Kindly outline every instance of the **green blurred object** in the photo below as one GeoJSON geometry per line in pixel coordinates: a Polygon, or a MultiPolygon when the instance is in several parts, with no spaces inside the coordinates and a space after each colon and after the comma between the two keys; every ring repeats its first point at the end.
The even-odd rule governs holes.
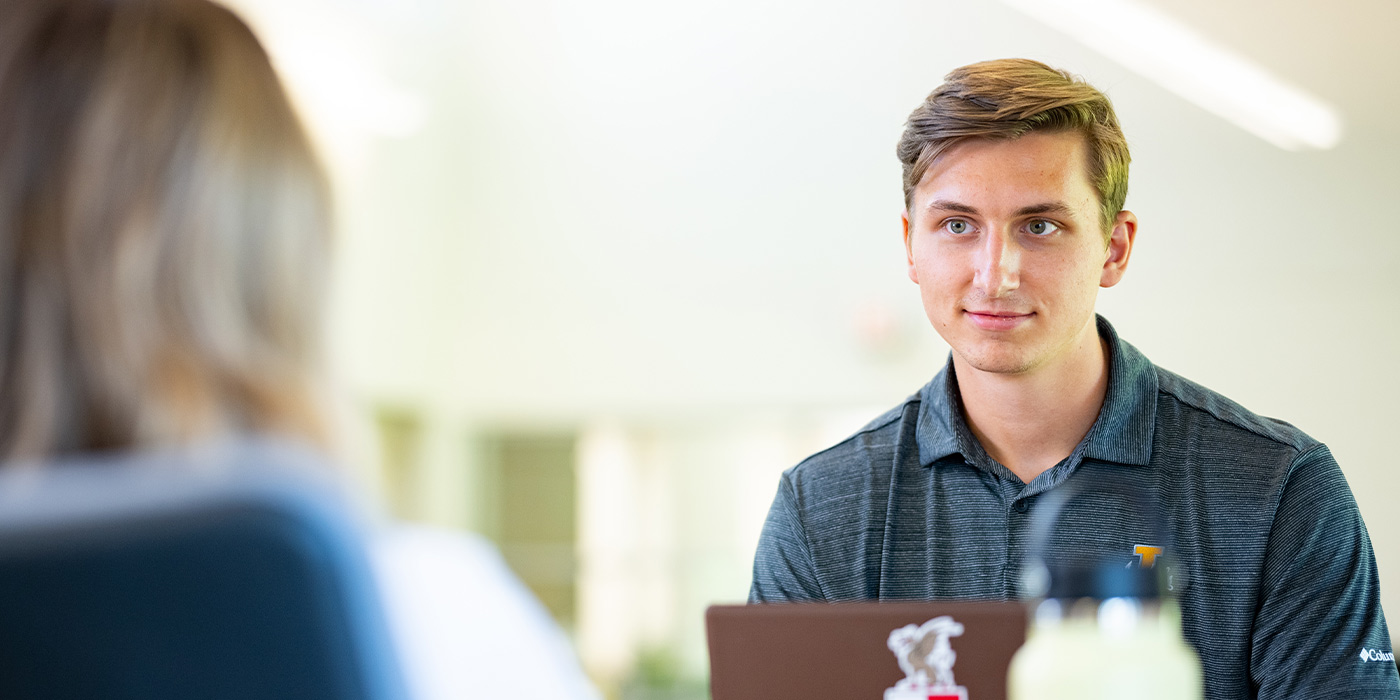
{"type": "Polygon", "coordinates": [[[567,630],[574,629],[576,614],[576,466],[575,452],[577,437],[571,432],[504,432],[484,437],[482,452],[488,495],[495,505],[486,535],[495,541],[510,567],[541,601],[560,625],[567,630]]]}
{"type": "Polygon", "coordinates": [[[679,655],[670,647],[644,647],[639,653],[631,675],[621,686],[620,700],[706,700],[710,697],[708,683],[705,679],[685,676],[679,655]]]}

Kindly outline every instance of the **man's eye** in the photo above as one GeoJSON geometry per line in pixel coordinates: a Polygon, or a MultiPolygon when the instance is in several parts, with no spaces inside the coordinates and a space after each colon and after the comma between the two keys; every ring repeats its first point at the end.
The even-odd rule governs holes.
{"type": "Polygon", "coordinates": [[[1052,223],[1044,220],[1038,220],[1031,222],[1026,229],[1033,235],[1042,236],[1051,234],[1059,230],[1059,227],[1052,223]]]}
{"type": "Polygon", "coordinates": [[[956,234],[962,234],[967,232],[970,228],[969,223],[963,220],[955,220],[957,219],[948,221],[945,225],[946,229],[951,233],[956,234]]]}

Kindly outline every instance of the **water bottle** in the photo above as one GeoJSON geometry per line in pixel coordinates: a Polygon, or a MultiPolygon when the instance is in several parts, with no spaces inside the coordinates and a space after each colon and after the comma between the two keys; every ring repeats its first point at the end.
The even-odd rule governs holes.
{"type": "MultiPolygon", "coordinates": [[[[1023,580],[1028,593],[1033,596],[1031,621],[1026,642],[1013,658],[1008,677],[1008,700],[1201,700],[1202,676],[1199,660],[1182,636],[1180,609],[1161,581],[1167,564],[1159,562],[1154,568],[1125,567],[1123,560],[1049,564],[1043,559],[1048,538],[1063,506],[1081,491],[1062,487],[1063,492],[1042,500],[1031,550],[1031,563],[1023,580]]],[[[1140,493],[1130,494],[1146,514],[1156,510],[1140,493]]],[[[1158,526],[1160,541],[1165,541],[1165,527],[1158,526]]]]}

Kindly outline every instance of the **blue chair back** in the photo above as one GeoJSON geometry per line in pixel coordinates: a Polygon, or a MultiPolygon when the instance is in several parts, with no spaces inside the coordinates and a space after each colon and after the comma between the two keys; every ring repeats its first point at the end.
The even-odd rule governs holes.
{"type": "Polygon", "coordinates": [[[173,699],[402,700],[405,694],[360,534],[342,495],[327,477],[333,469],[305,451],[270,442],[228,444],[192,452],[85,459],[46,465],[8,465],[0,470],[0,698],[84,699],[89,698],[173,699]]]}

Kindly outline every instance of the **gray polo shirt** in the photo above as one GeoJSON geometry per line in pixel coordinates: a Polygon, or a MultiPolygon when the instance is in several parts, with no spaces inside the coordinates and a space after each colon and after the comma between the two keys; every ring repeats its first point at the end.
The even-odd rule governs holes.
{"type": "Polygon", "coordinates": [[[1154,563],[1159,546],[1172,568],[1172,586],[1181,603],[1185,637],[1201,657],[1208,698],[1400,698],[1400,684],[1380,603],[1378,576],[1369,537],[1342,473],[1326,446],[1284,422],[1255,415],[1228,399],[1152,364],[1100,317],[1098,327],[1110,350],[1109,387],[1098,419],[1071,455],[1027,484],[989,456],[964,422],[952,361],[923,389],[846,440],[785,471],[757,548],[751,602],[804,600],[1017,599],[1037,504],[1047,492],[1072,484],[1085,492],[1068,502],[1046,547],[1046,560],[1120,557],[1126,566],[1154,563]],[[1170,546],[1134,500],[1112,485],[1147,493],[1170,530],[1170,546]]]}

